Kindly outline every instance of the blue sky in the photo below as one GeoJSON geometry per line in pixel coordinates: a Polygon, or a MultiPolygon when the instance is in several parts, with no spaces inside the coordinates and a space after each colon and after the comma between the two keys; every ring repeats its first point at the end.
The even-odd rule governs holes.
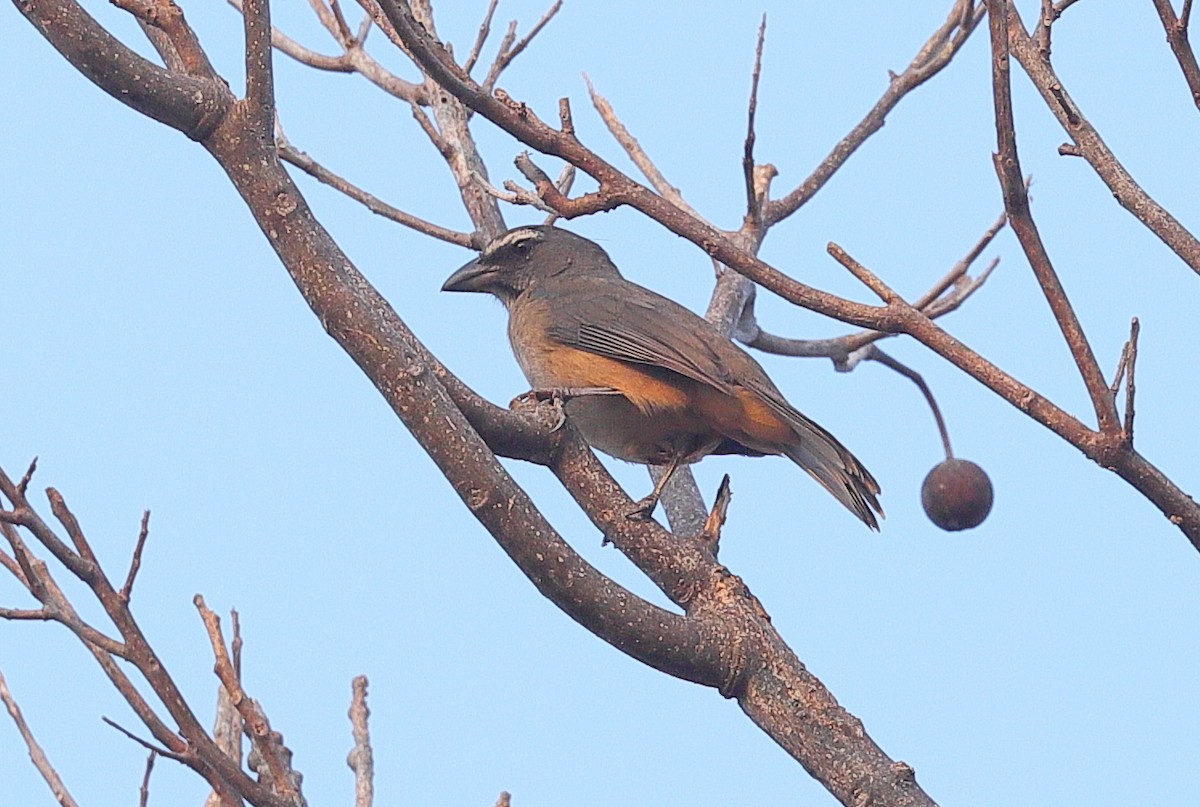
{"type": "MultiPolygon", "coordinates": [[[[134,609],[194,707],[204,713],[216,697],[211,657],[191,596],[242,614],[246,684],[294,750],[310,805],[350,803],[348,703],[352,676],[369,675],[379,803],[489,804],[506,788],[520,805],[832,804],[831,798],[716,692],[663,677],[594,639],[543,600],[494,545],[368,383],[311,316],[217,165],[196,144],[116,103],[77,75],[13,9],[0,31],[5,179],[0,185],[0,334],[7,385],[0,402],[0,462],[11,475],[40,455],[34,488],[59,487],[114,574],[123,574],[144,507],[154,512],[134,609]]],[[[1198,557],[1182,535],[1133,490],[913,341],[889,339],[884,348],[923,373],[942,403],[957,454],[988,469],[997,501],[984,526],[959,535],[937,531],[919,510],[919,484],[942,450],[930,414],[913,384],[876,365],[837,375],[824,360],[761,359],[788,398],[850,445],[881,481],[888,521],[872,535],[784,459],[708,458],[695,471],[707,496],[727,471],[735,489],[721,559],[753,589],[799,656],[941,804],[1172,804],[1193,791],[1200,750],[1198,557]]],[[[762,11],[769,14],[756,154],[780,168],[777,191],[794,186],[864,113],[944,16],[950,0],[897,4],[765,3],[697,9],[694,4],[569,3],[500,84],[550,119],[560,96],[571,96],[579,135],[619,163],[622,157],[588,106],[584,71],[690,203],[719,226],[736,227],[743,204],[740,161],[754,37],[762,11]]],[[[771,232],[762,256],[805,282],[868,302],[872,297],[824,253],[832,239],[908,296],[917,296],[961,256],[998,213],[986,30],[980,30],[948,70],[904,101],[880,131],[809,205],[771,232]]],[[[1132,316],[1139,316],[1138,449],[1190,493],[1200,488],[1195,429],[1197,277],[1116,204],[1085,162],[1055,153],[1066,138],[1018,69],[1013,71],[1018,137],[1044,239],[1106,372],[1112,374],[1132,316]]],[[[1075,4],[1056,28],[1054,58],[1066,87],[1142,186],[1195,230],[1198,118],[1149,2],[1075,4]]],[[[503,308],[483,298],[437,292],[469,253],[396,227],[303,177],[299,183],[322,221],[424,342],[478,391],[501,403],[526,388],[503,339],[503,308]]],[[[278,57],[280,118],[293,143],[393,204],[451,227],[468,226],[448,173],[405,109],[352,76],[317,74],[278,57]]],[[[99,721],[136,722],[81,646],[55,625],[0,623],[0,665],[36,734],[81,804],[135,804],[145,753],[99,721]]],[[[944,324],[969,345],[1085,420],[1091,406],[1015,240],[1005,232],[983,256],[1002,260],[989,284],[944,324]]],[[[702,311],[712,284],[709,263],[698,250],[625,209],[567,225],[602,243],[629,277],[702,311]]],[[[663,600],[595,531],[544,469],[508,466],[577,549],[607,573],[656,602],[663,600]]],[[[240,86],[239,19],[226,5],[184,5],[220,72],[240,86]]],[[[1,804],[53,804],[10,724],[0,720],[1,804]]],[[[792,336],[835,336],[844,327],[762,295],[757,309],[764,328],[792,336]]],[[[151,804],[200,804],[205,791],[197,777],[160,760],[151,785],[151,804]]],[[[439,8],[440,32],[466,53],[486,3],[439,8]]],[[[518,143],[475,122],[494,179],[514,178],[518,143]]],[[[276,4],[275,21],[296,37],[329,51],[305,4],[276,4]]],[[[141,36],[123,13],[97,2],[88,8],[130,42],[141,36]]],[[[649,486],[644,470],[609,463],[635,497],[649,486]]],[[[497,19],[536,20],[541,4],[506,2],[497,19]]],[[[0,603],[28,605],[13,581],[0,580],[0,603]]],[[[512,208],[512,225],[539,218],[512,208]]]]}

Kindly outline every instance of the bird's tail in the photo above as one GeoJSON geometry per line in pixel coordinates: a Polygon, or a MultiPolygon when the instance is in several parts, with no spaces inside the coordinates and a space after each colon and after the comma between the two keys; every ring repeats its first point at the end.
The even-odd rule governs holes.
{"type": "Polygon", "coordinates": [[[798,439],[797,443],[784,447],[783,453],[810,475],[870,528],[879,531],[877,513],[881,518],[884,514],[878,499],[880,488],[876,480],[857,458],[826,430],[793,409],[789,421],[798,439]]]}

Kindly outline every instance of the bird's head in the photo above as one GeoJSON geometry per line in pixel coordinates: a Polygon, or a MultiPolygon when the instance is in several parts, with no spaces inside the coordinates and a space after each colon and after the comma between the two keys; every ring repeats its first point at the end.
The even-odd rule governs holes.
{"type": "Polygon", "coordinates": [[[551,278],[574,275],[604,277],[620,277],[619,272],[606,253],[598,244],[568,231],[550,226],[539,225],[513,228],[487,244],[478,257],[464,265],[449,277],[442,286],[442,291],[486,292],[494,295],[507,305],[522,293],[551,278]]]}

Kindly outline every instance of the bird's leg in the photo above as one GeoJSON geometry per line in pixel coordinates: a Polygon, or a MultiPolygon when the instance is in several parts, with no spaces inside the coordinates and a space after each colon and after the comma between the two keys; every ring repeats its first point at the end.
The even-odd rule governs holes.
{"type": "Polygon", "coordinates": [[[637,502],[634,509],[625,516],[628,520],[642,521],[650,519],[668,482],[681,463],[682,455],[678,452],[673,455],[664,472],[655,484],[651,492],[645,497],[637,502]]]}

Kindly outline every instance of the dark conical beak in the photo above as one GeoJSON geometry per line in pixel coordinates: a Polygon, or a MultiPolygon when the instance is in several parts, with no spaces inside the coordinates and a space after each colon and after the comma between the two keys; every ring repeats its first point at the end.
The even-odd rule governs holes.
{"type": "Polygon", "coordinates": [[[487,283],[495,271],[494,267],[481,263],[478,257],[455,271],[443,284],[441,291],[470,292],[476,292],[485,291],[487,283]]]}

